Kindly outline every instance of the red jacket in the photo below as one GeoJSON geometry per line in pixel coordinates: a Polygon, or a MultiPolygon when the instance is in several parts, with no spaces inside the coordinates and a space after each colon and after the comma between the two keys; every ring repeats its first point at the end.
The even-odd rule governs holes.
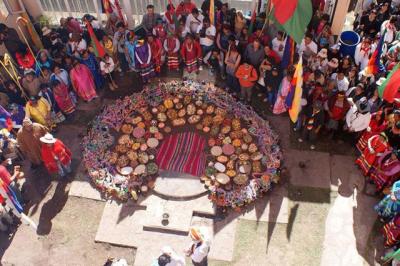
{"type": "Polygon", "coordinates": [[[239,66],[236,72],[236,76],[238,79],[241,87],[249,88],[250,87],[254,86],[255,83],[258,79],[258,75],[256,69],[251,65],[250,64],[248,68],[244,65],[246,64],[243,64],[239,66]]]}
{"type": "Polygon", "coordinates": [[[41,149],[42,159],[44,163],[45,166],[50,173],[54,173],[58,172],[58,167],[56,159],[57,158],[62,165],[68,165],[71,161],[71,152],[61,141],[57,139],[53,146],[49,146],[45,144],[43,144],[41,149]]]}
{"type": "Polygon", "coordinates": [[[200,45],[198,41],[194,40],[192,49],[187,49],[187,41],[184,41],[181,48],[181,55],[184,61],[184,62],[191,61],[196,59],[200,59],[202,56],[202,50],[200,45]]]}

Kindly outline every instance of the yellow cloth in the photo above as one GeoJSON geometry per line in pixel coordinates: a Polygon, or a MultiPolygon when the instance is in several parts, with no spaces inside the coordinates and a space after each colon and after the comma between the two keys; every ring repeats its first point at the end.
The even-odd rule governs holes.
{"type": "Polygon", "coordinates": [[[30,118],[34,121],[45,126],[51,126],[51,107],[47,100],[41,97],[37,102],[37,106],[32,106],[32,105],[29,101],[26,105],[26,109],[25,111],[26,113],[26,117],[30,118]]]}

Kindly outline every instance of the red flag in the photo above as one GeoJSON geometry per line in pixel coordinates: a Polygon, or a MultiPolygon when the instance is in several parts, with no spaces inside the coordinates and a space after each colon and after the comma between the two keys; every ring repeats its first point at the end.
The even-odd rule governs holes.
{"type": "Polygon", "coordinates": [[[89,34],[96,57],[98,57],[103,58],[106,53],[104,48],[98,40],[95,34],[91,24],[88,22],[86,22],[86,26],[89,34]]]}

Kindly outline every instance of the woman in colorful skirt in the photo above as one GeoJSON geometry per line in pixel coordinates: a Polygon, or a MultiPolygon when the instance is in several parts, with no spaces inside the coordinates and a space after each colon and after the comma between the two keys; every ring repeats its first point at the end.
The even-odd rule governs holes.
{"type": "Polygon", "coordinates": [[[170,33],[165,41],[163,45],[167,55],[167,65],[169,70],[175,70],[179,71],[179,55],[180,43],[177,37],[174,35],[170,33]]]}
{"type": "Polygon", "coordinates": [[[51,82],[51,86],[53,91],[54,97],[57,104],[63,113],[67,115],[72,114],[75,110],[75,104],[72,99],[69,92],[67,86],[63,83],[56,79],[51,82]]]}
{"type": "Polygon", "coordinates": [[[388,148],[388,141],[387,136],[383,133],[381,133],[381,134],[373,136],[368,139],[368,143],[367,146],[362,152],[361,156],[359,156],[355,163],[361,168],[362,173],[366,176],[367,176],[375,162],[388,148]]]}
{"type": "Polygon", "coordinates": [[[356,145],[357,149],[361,152],[367,147],[367,143],[369,138],[375,135],[377,135],[384,131],[386,129],[387,123],[385,117],[385,113],[383,112],[377,112],[373,114],[372,114],[369,126],[368,127],[363,133],[360,138],[357,144],[356,145]]]}
{"type": "Polygon", "coordinates": [[[391,187],[393,183],[400,178],[400,150],[394,150],[392,151],[387,151],[381,156],[379,158],[373,169],[371,170],[370,177],[373,181],[377,187],[377,191],[381,191],[387,187],[391,187]]]}
{"type": "Polygon", "coordinates": [[[387,220],[391,219],[392,218],[397,214],[400,212],[400,181],[396,181],[393,185],[390,194],[386,195],[375,207],[375,210],[382,219],[387,220]]]}
{"type": "Polygon", "coordinates": [[[95,84],[97,89],[101,89],[104,83],[104,79],[101,73],[100,68],[95,56],[87,50],[85,50],[82,54],[82,64],[86,65],[88,67],[92,74],[94,78],[95,84]]]}
{"type": "Polygon", "coordinates": [[[139,68],[142,79],[144,83],[148,83],[155,75],[154,67],[154,63],[152,61],[152,53],[150,45],[145,41],[143,40],[139,40],[137,45],[135,49],[135,53],[136,65],[139,68]]]}
{"type": "Polygon", "coordinates": [[[199,69],[198,64],[201,62],[202,52],[199,42],[193,38],[192,34],[187,34],[185,40],[182,45],[181,50],[181,55],[183,60],[185,64],[185,71],[188,73],[197,72],[199,69]]]}
{"type": "Polygon", "coordinates": [[[290,91],[291,87],[291,82],[293,78],[293,73],[288,70],[288,72],[286,75],[283,79],[280,85],[275,103],[273,109],[273,113],[275,114],[279,114],[283,113],[287,111],[286,101],[286,97],[287,97],[290,91]]]}
{"type": "Polygon", "coordinates": [[[165,58],[164,55],[161,40],[149,33],[148,33],[147,37],[147,41],[150,46],[151,50],[152,58],[153,63],[154,61],[155,67],[155,71],[158,75],[161,71],[161,67],[164,62],[163,58],[165,58]]]}
{"type": "Polygon", "coordinates": [[[74,89],[80,98],[81,97],[84,101],[88,102],[98,97],[95,89],[95,85],[92,73],[91,72],[86,65],[80,64],[78,60],[76,58],[73,63],[73,67],[70,72],[70,76],[72,85],[74,89]]]}

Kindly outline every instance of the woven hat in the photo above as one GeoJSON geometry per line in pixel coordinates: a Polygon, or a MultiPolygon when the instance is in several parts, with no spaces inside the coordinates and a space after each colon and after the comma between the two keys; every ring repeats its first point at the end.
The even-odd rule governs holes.
{"type": "Polygon", "coordinates": [[[28,68],[30,69],[26,69],[24,72],[24,74],[25,76],[29,74],[33,74],[34,76],[35,72],[32,68],[28,68]]]}
{"type": "Polygon", "coordinates": [[[203,237],[199,229],[194,227],[190,229],[189,234],[189,236],[193,239],[191,240],[197,241],[198,241],[198,242],[203,240],[203,237]]]}
{"type": "Polygon", "coordinates": [[[46,133],[42,138],[41,136],[40,141],[47,144],[53,144],[57,141],[56,140],[53,136],[52,134],[48,133],[46,133]]]}

